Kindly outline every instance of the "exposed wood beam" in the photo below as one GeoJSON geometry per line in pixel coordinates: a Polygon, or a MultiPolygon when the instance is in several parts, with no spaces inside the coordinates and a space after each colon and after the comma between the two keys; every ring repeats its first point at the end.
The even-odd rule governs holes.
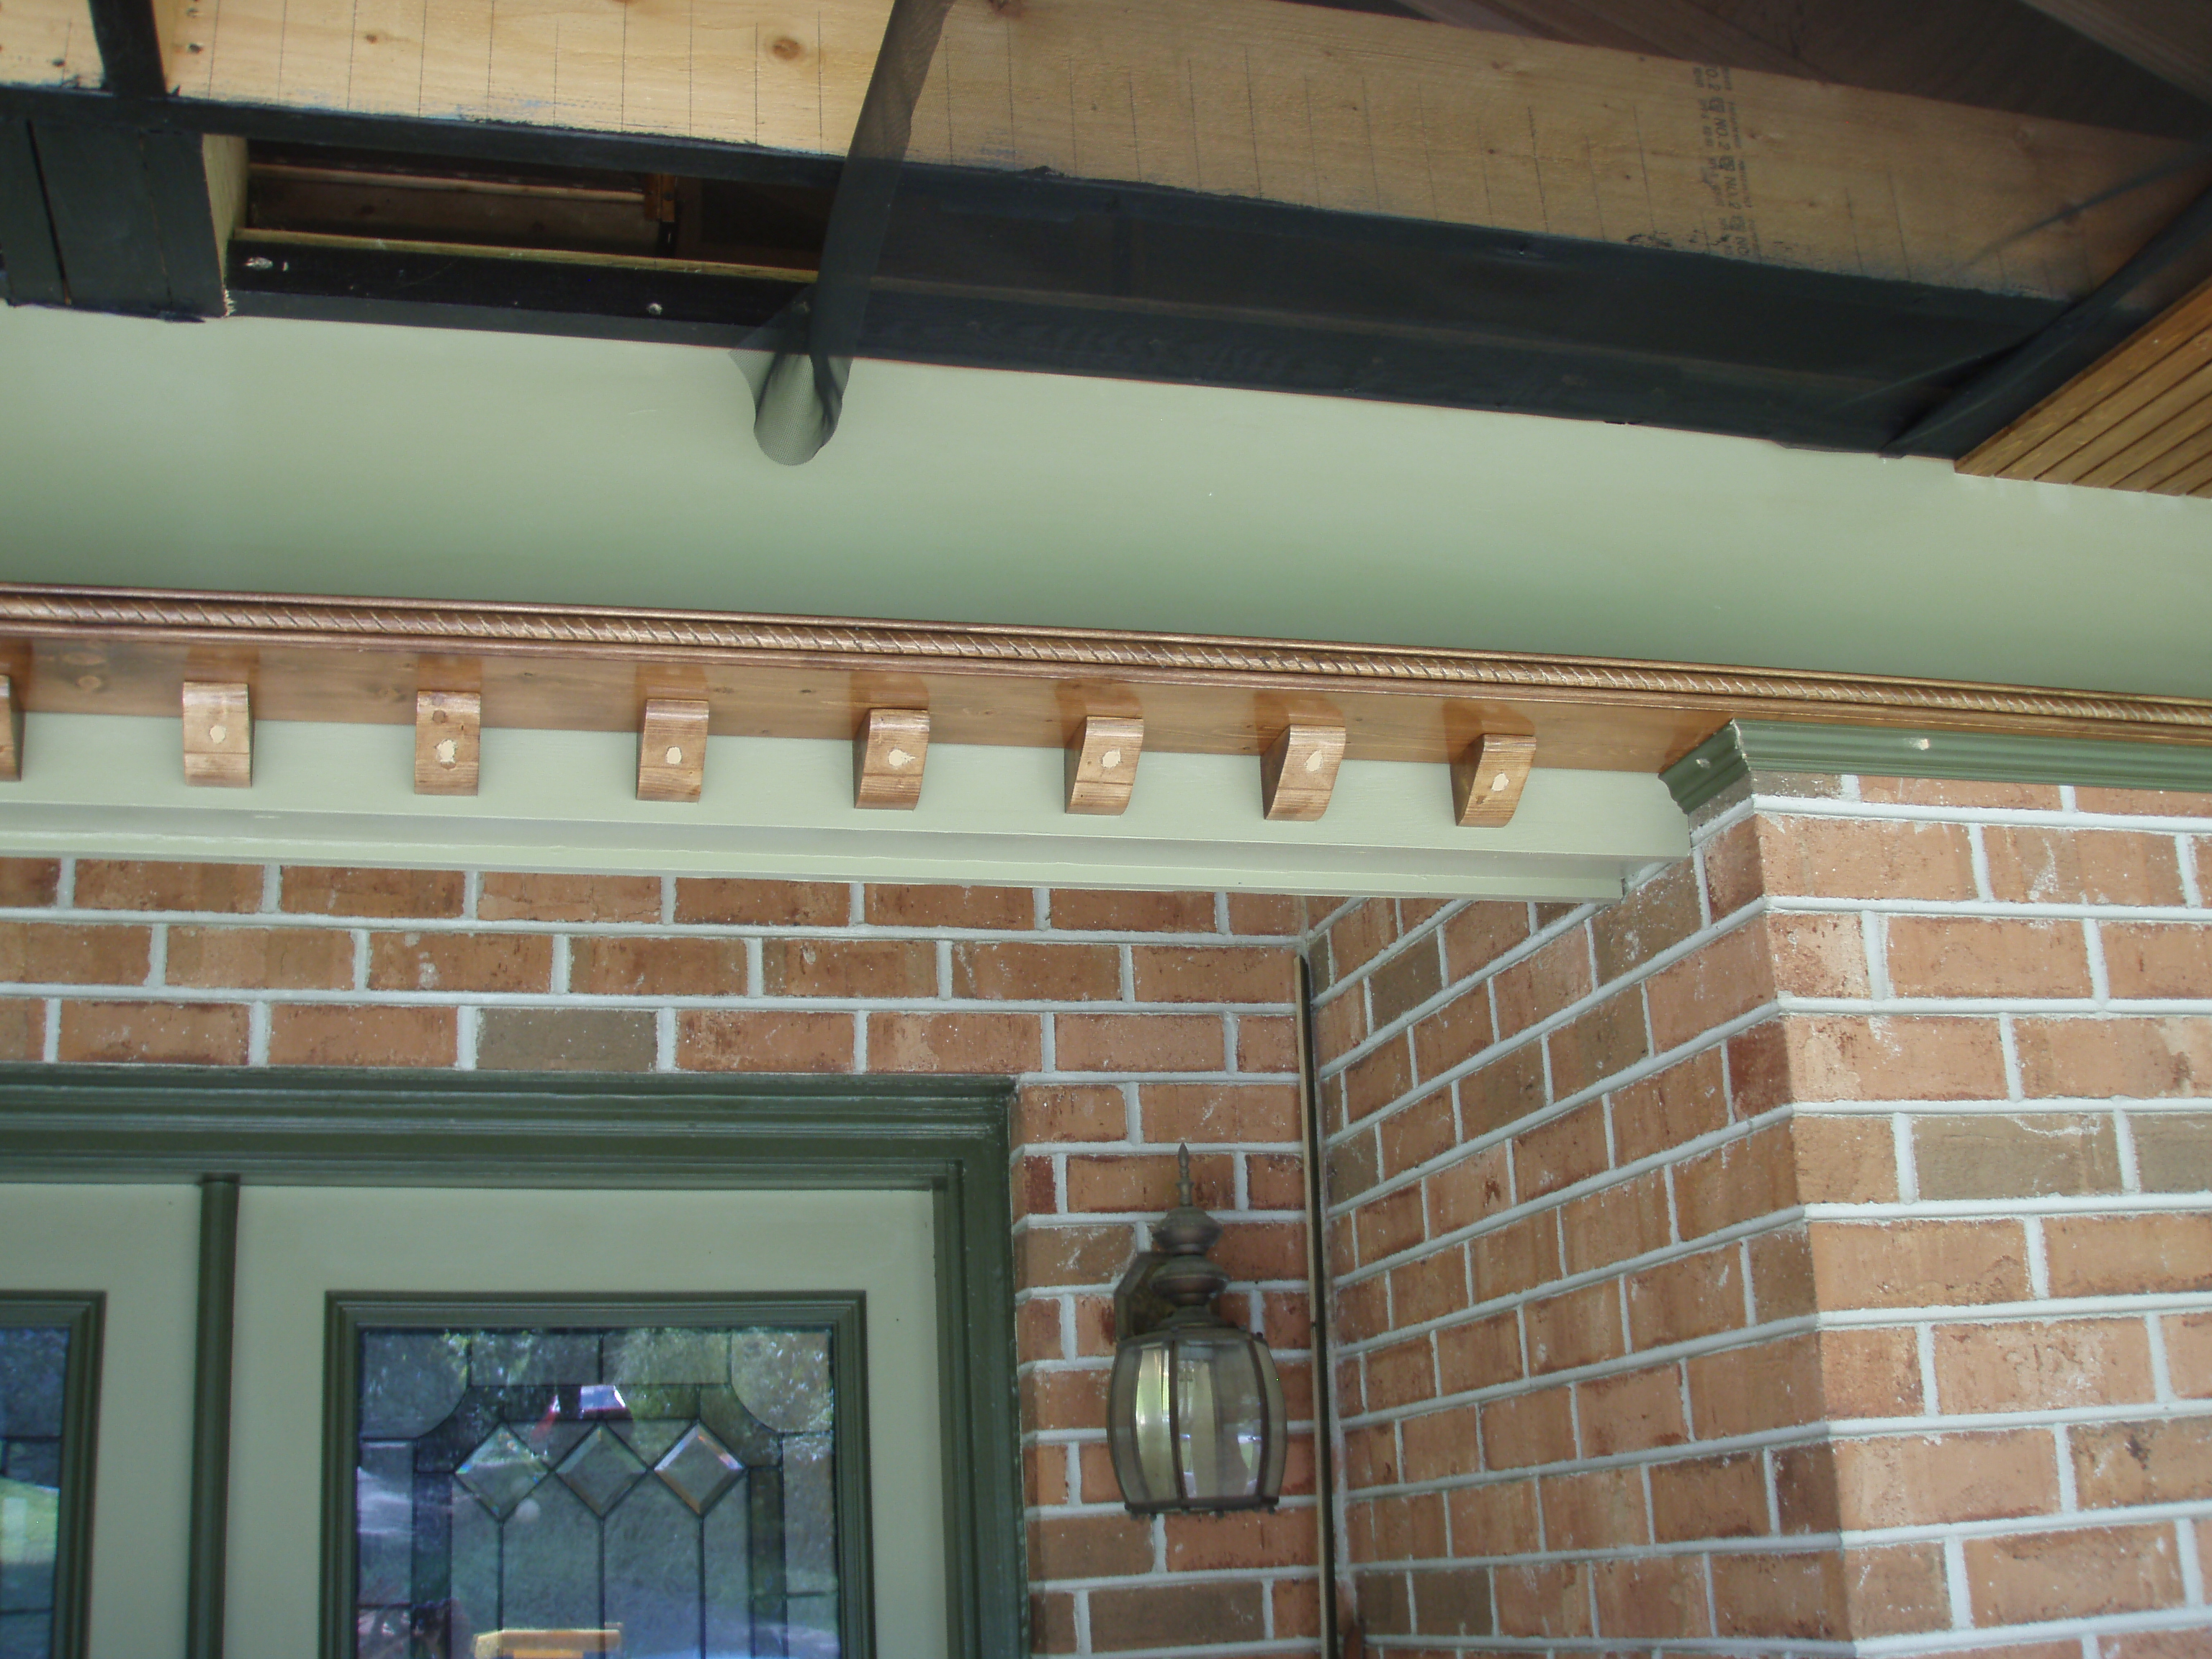
{"type": "Polygon", "coordinates": [[[22,762],[23,706],[15,693],[13,676],[0,675],[0,781],[20,781],[22,762]]]}
{"type": "Polygon", "coordinates": [[[416,702],[415,787],[417,793],[471,796],[479,791],[482,698],[479,692],[423,689],[417,691],[416,702]]]}
{"type": "Polygon", "coordinates": [[[2023,0],[2027,4],[2203,101],[2212,103],[2212,7],[2201,0],[2023,0]]]}
{"type": "Polygon", "coordinates": [[[1066,811],[1079,815],[1117,816],[1126,811],[1131,799],[1144,741],[1144,723],[1141,718],[1095,715],[1084,718],[1078,736],[1067,747],[1066,811]]]}
{"type": "MultiPolygon", "coordinates": [[[[914,160],[1176,187],[1219,195],[1650,246],[1957,286],[2071,297],[2093,289],[2202,185],[2195,177],[2166,178],[2069,217],[2081,203],[2173,157],[2171,142],[1767,75],[1262,0],[1038,0],[1000,12],[977,1],[954,9],[915,116],[914,160]]],[[[399,0],[226,0],[218,37],[210,6],[174,20],[167,73],[185,96],[325,111],[650,133],[834,155],[849,134],[886,12],[881,0],[823,0],[805,28],[764,0],[736,0],[711,10],[499,9],[472,0],[423,9],[399,0]]]]}
{"type": "Polygon", "coordinates": [[[646,701],[641,722],[636,795],[640,800],[690,804],[701,799],[710,708],[706,700],[655,698],[646,701]]]}
{"type": "Polygon", "coordinates": [[[869,709],[854,739],[854,805],[865,809],[914,810],[921,802],[931,729],[930,714],[927,708],[869,709]]]}
{"type": "Polygon", "coordinates": [[[1451,770],[1455,822],[1463,827],[1497,827],[1510,822],[1518,806],[1534,763],[1537,745],[1533,736],[1486,732],[1453,760],[1451,770]]]}
{"type": "Polygon", "coordinates": [[[1410,9],[1434,20],[1480,28],[1474,15],[1493,11],[1540,37],[1638,53],[1648,53],[1694,64],[1724,64],[1733,67],[1815,79],[1824,78],[1801,58],[1691,0],[1483,0],[1480,5],[1468,6],[1463,0],[1401,0],[1410,9]]]}
{"type": "Polygon", "coordinates": [[[252,714],[250,685],[239,682],[187,681],[182,684],[182,753],[185,780],[188,784],[246,788],[252,781],[252,714]]]}
{"type": "Polygon", "coordinates": [[[1328,811],[1346,747],[1346,730],[1340,719],[1316,717],[1287,724],[1262,757],[1262,793],[1264,817],[1275,821],[1316,822],[1328,811]]]}

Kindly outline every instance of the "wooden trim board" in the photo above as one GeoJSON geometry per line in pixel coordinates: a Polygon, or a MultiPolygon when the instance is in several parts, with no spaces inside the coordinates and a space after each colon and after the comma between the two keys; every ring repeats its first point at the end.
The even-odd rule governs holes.
{"type": "Polygon", "coordinates": [[[1294,720],[1341,720],[1350,759],[1449,763],[1484,732],[1534,736],[1538,765],[1656,773],[1734,718],[2172,743],[2212,743],[2212,702],[1880,677],[1581,658],[1054,629],[780,617],[725,613],[219,594],[0,584],[0,663],[31,712],[173,715],[181,681],[218,678],[249,685],[258,720],[412,723],[419,681],[480,684],[484,726],[634,732],[650,698],[705,700],[714,735],[849,738],[872,708],[927,708],[935,742],[1066,748],[1091,714],[1144,719],[1146,751],[1261,755],[1294,720]]]}
{"type": "MultiPolygon", "coordinates": [[[[1271,0],[1036,0],[1005,8],[971,0],[952,10],[914,120],[914,160],[1161,185],[1212,194],[1707,252],[1833,271],[2056,298],[2092,290],[2212,179],[2204,165],[2157,175],[2182,152],[2170,141],[1794,78],[1271,0]]],[[[807,155],[843,153],[888,16],[888,0],[714,0],[678,9],[576,0],[508,9],[472,0],[167,0],[160,9],[169,85],[187,99],[354,113],[665,135],[807,155]]],[[[38,9],[82,0],[19,0],[38,9]]]]}

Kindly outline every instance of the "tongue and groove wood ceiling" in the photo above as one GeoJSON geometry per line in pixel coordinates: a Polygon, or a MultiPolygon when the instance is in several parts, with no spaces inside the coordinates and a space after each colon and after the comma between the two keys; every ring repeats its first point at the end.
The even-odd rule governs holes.
{"type": "MultiPolygon", "coordinates": [[[[2212,243],[2185,216],[2212,182],[2212,9],[2175,0],[1937,0],[1787,4],[1708,0],[1376,0],[1359,10],[1260,0],[957,0],[915,112],[908,179],[880,276],[869,344],[881,355],[1376,396],[1735,431],[1835,447],[1961,454],[2062,387],[2212,271],[2212,243]]],[[[70,128],[126,118],[144,132],[243,136],[252,146],[210,142],[204,205],[222,263],[216,301],[177,280],[144,307],[556,327],[727,343],[805,277],[806,247],[742,265],[725,252],[613,260],[549,277],[544,265],[589,252],[498,237],[346,234],[284,211],[322,144],[347,145],[322,173],[417,189],[392,157],[413,153],[415,173],[474,167],[467,188],[489,199],[501,185],[484,167],[543,161],[638,179],[641,203],[698,204],[670,175],[821,194],[848,141],[890,8],[878,0],[9,0],[0,25],[1,96],[52,200],[70,196],[70,128]],[[160,80],[132,100],[103,96],[101,48],[134,33],[160,80]]],[[[53,290],[31,293],[10,257],[10,296],[80,302],[61,204],[53,290]]],[[[177,234],[150,160],[156,233],[177,234]]],[[[2161,385],[2160,409],[2189,422],[2193,403],[2161,385]]],[[[2145,488],[2137,474],[2105,470],[2086,481],[2145,488]]],[[[507,187],[550,196],[556,183],[520,175],[507,187]]]]}

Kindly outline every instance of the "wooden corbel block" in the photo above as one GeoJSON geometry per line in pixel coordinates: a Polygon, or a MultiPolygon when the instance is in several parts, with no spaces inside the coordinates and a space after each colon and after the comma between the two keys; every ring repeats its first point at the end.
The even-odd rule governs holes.
{"type": "Polygon", "coordinates": [[[1288,726],[1263,757],[1263,802],[1267,819],[1308,822],[1320,820],[1328,808],[1346,746],[1346,734],[1342,724],[1294,723],[1288,726]]]}
{"type": "Polygon", "coordinates": [[[23,731],[23,711],[11,676],[0,675],[0,781],[19,781],[21,776],[23,731]]]}
{"type": "Polygon", "coordinates": [[[1144,739],[1144,722],[1139,717],[1086,716],[1076,739],[1066,750],[1066,811],[1073,814],[1118,815],[1125,811],[1130,800],[1144,739]]]}
{"type": "Polygon", "coordinates": [[[855,806],[908,811],[918,805],[921,793],[931,721],[927,709],[875,709],[869,712],[854,743],[855,806]]]}
{"type": "Polygon", "coordinates": [[[182,687],[183,760],[185,781],[191,785],[246,787],[252,783],[252,726],[249,686],[242,683],[187,682],[182,687]]]}
{"type": "Polygon", "coordinates": [[[1509,823],[1516,810],[1533,763],[1536,739],[1529,735],[1487,733],[1478,736],[1452,763],[1451,772],[1456,823],[1462,827],[1498,827],[1509,823]]]}
{"type": "Polygon", "coordinates": [[[637,796],[642,801],[696,802],[702,794],[710,707],[705,701],[648,699],[645,704],[641,734],[637,796]]]}
{"type": "Polygon", "coordinates": [[[481,694],[474,691],[418,690],[416,708],[414,776],[416,793],[473,796],[478,791],[481,738],[481,694]]]}

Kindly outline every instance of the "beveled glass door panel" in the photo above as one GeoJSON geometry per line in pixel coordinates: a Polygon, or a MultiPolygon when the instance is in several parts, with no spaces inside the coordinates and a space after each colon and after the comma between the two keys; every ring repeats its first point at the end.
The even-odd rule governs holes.
{"type": "MultiPolygon", "coordinates": [[[[97,1294],[101,1299],[97,1403],[93,1422],[89,1595],[83,1652],[88,1659],[137,1659],[177,1652],[184,1626],[189,1522],[199,1192],[189,1185],[34,1184],[0,1185],[0,1291],[39,1296],[97,1294]]],[[[21,1480],[0,1516],[0,1529],[45,1530],[40,1514],[50,1448],[57,1479],[62,1448],[33,1396],[43,1391],[26,1376],[23,1397],[37,1419],[9,1425],[0,1459],[21,1480]]],[[[31,1603],[40,1596],[28,1573],[13,1573],[0,1598],[11,1603],[1,1643],[32,1643],[40,1626],[31,1603]]],[[[27,1535],[13,1554],[25,1559],[38,1553],[27,1535]]],[[[58,1573],[52,1593],[66,1596],[70,1587],[58,1573]]],[[[29,1367],[37,1357],[27,1349],[17,1356],[29,1367]]]]}
{"type": "Polygon", "coordinates": [[[817,1545],[835,1536],[832,1396],[809,1396],[810,1357],[765,1352],[776,1334],[800,1346],[829,1328],[788,1306],[854,1292],[864,1308],[866,1468],[872,1504],[876,1650],[889,1659],[939,1659],[946,1649],[932,1195],[926,1192],[568,1191],[246,1187],[240,1196],[226,1650],[230,1659],[295,1659],[324,1649],[325,1429],[345,1389],[356,1426],[343,1461],[363,1471],[351,1511],[363,1544],[344,1595],[358,1654],[501,1653],[502,1630],[562,1631],[574,1651],[607,1652],[608,1631],[627,1626],[626,1655],[831,1651],[807,1632],[834,1629],[840,1589],[836,1565],[817,1545]],[[356,1609],[416,1605],[418,1572],[456,1611],[440,1632],[363,1629],[356,1609]],[[405,1565],[397,1516],[362,1522],[361,1502],[394,1501],[406,1483],[405,1565]],[[743,1308],[763,1297],[783,1299],[782,1314],[755,1320],[743,1308]],[[329,1360],[351,1341],[355,1374],[329,1360]],[[754,1631],[788,1631],[759,1649],[754,1631]]]}

